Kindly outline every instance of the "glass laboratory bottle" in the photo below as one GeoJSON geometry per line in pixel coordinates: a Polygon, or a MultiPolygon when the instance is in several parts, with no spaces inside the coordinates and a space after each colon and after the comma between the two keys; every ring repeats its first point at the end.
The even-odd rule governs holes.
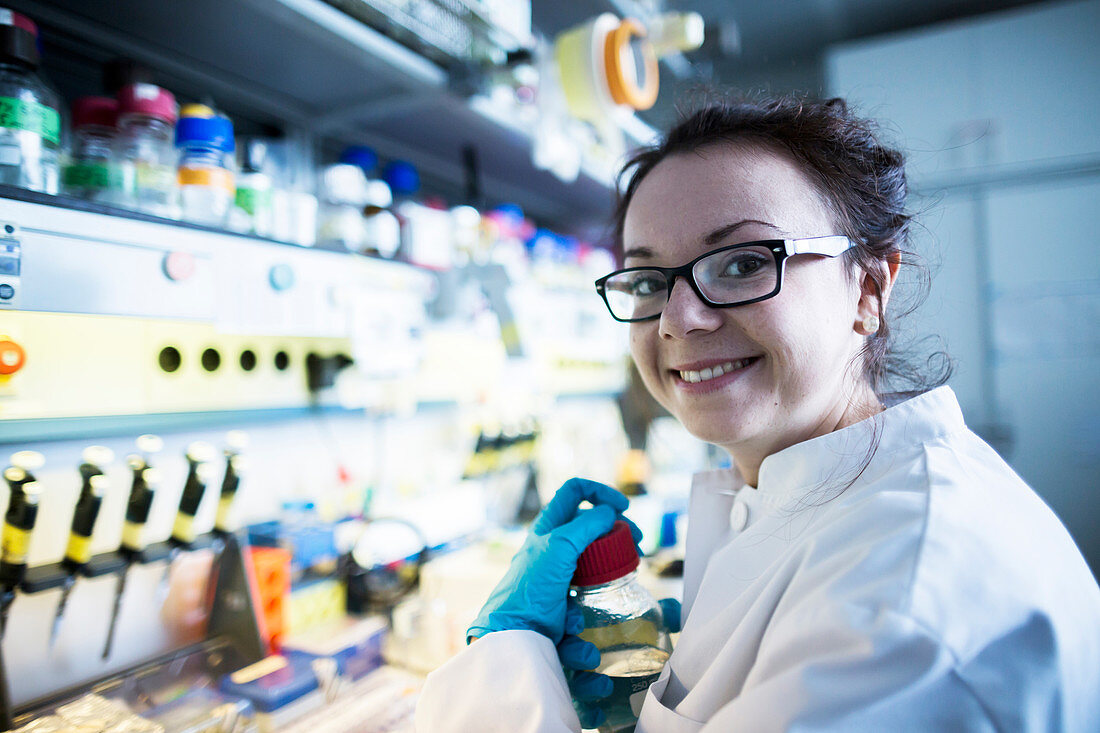
{"type": "Polygon", "coordinates": [[[118,103],[112,97],[80,97],[73,103],[72,110],[73,131],[71,155],[62,170],[62,188],[66,194],[93,201],[108,202],[121,187],[120,173],[114,157],[113,147],[118,109],[118,103]]]}
{"type": "Polygon", "coordinates": [[[180,152],[178,178],[183,219],[194,223],[218,227],[224,226],[236,195],[233,154],[235,147],[232,122],[204,105],[190,105],[184,108],[176,129],[176,144],[180,152]]]}
{"type": "Polygon", "coordinates": [[[136,83],[122,88],[118,93],[119,109],[118,127],[115,144],[116,156],[121,174],[122,187],[114,203],[124,207],[163,217],[178,218],[176,175],[176,153],[173,143],[174,124],[177,116],[176,100],[170,92],[152,84],[136,83]]]}
{"type": "Polygon", "coordinates": [[[229,224],[231,229],[270,238],[273,232],[273,183],[271,177],[263,171],[267,155],[267,144],[260,140],[250,140],[243,144],[241,152],[241,164],[237,178],[234,205],[229,224]]]}
{"type": "Polygon", "coordinates": [[[633,731],[649,686],[657,679],[671,652],[671,645],[660,607],[656,600],[637,580],[638,554],[628,524],[620,520],[615,523],[611,531],[593,542],[580,556],[569,594],[581,608],[585,627],[580,636],[598,647],[601,655],[599,666],[594,671],[609,676],[613,684],[612,694],[598,703],[607,716],[598,730],[602,733],[628,733],[633,731]]]}
{"type": "Polygon", "coordinates": [[[363,213],[368,197],[367,180],[361,168],[356,165],[341,163],[327,166],[323,171],[321,177],[317,240],[319,246],[356,252],[362,251],[367,243],[367,228],[363,213]]]}
{"type": "Polygon", "coordinates": [[[0,183],[52,194],[58,193],[61,126],[59,95],[37,72],[41,60],[38,48],[38,29],[34,22],[20,13],[0,7],[0,183]]]}

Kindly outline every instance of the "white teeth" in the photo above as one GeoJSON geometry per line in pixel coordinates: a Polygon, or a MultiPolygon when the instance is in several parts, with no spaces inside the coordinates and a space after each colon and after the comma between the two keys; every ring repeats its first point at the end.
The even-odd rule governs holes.
{"type": "Polygon", "coordinates": [[[748,359],[726,362],[726,363],[697,371],[693,370],[683,371],[679,372],[681,379],[687,382],[696,383],[713,379],[722,375],[744,367],[752,360],[748,359]]]}

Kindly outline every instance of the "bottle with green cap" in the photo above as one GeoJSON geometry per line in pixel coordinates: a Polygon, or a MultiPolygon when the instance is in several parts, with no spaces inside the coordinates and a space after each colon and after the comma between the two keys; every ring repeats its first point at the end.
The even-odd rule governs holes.
{"type": "Polygon", "coordinates": [[[61,144],[60,96],[39,73],[40,57],[37,25],[24,14],[0,7],[0,183],[56,195],[59,185],[59,159],[61,144]]]}

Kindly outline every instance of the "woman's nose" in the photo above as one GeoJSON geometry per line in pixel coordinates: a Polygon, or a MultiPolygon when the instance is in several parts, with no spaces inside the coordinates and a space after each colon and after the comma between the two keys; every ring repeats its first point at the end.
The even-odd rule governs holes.
{"type": "Polygon", "coordinates": [[[719,312],[702,301],[684,277],[675,280],[668,300],[661,315],[659,329],[661,336],[669,338],[682,338],[696,331],[706,332],[713,331],[721,325],[721,316],[719,312]]]}

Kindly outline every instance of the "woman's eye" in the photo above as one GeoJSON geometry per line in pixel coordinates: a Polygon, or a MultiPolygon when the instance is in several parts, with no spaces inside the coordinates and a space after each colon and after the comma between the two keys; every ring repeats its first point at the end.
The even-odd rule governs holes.
{"type": "Polygon", "coordinates": [[[649,296],[661,291],[665,288],[663,280],[653,277],[647,276],[643,276],[632,281],[630,290],[632,295],[639,297],[649,296]]]}
{"type": "Polygon", "coordinates": [[[727,262],[722,274],[725,276],[740,277],[745,277],[756,273],[764,266],[765,262],[763,258],[755,255],[748,255],[733,258],[727,262]]]}

